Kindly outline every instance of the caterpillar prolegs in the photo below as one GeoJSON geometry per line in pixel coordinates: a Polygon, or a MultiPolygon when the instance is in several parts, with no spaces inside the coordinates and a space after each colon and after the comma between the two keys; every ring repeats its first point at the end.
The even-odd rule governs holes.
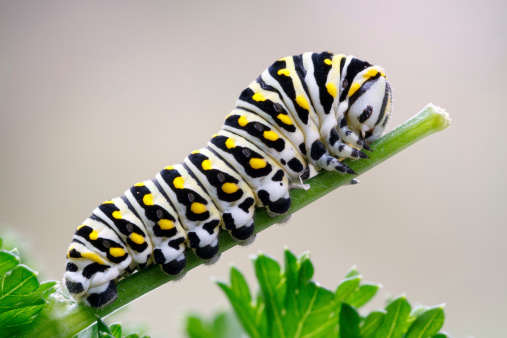
{"type": "Polygon", "coordinates": [[[103,203],[77,228],[67,254],[65,282],[70,294],[76,299],[96,308],[106,306],[115,300],[117,295],[115,280],[155,262],[167,273],[173,275],[180,274],[186,264],[185,247],[191,248],[199,258],[210,260],[218,254],[218,228],[228,231],[233,238],[242,241],[248,240],[254,232],[253,216],[255,207],[264,207],[270,215],[286,214],[291,204],[289,189],[302,187],[301,182],[308,177],[309,167],[351,174],[355,172],[339,160],[343,158],[368,158],[362,149],[370,150],[367,144],[382,136],[391,111],[391,91],[383,69],[351,56],[324,52],[310,53],[282,58],[269,67],[241,93],[235,108],[226,119],[222,128],[204,148],[192,152],[182,163],[166,167],[153,179],[135,184],[121,196],[103,203]]]}

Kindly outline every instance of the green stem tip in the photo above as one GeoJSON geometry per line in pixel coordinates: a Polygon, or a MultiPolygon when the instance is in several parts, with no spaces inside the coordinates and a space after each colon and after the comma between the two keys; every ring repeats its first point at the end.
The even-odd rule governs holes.
{"type": "MultiPolygon", "coordinates": [[[[102,309],[96,310],[74,302],[60,290],[52,295],[49,302],[27,332],[25,336],[32,336],[65,337],[74,335],[96,322],[96,316],[105,317],[109,315],[143,295],[174,279],[174,276],[166,275],[157,265],[153,265],[126,278],[117,283],[118,299],[112,304],[102,309]]],[[[377,141],[370,145],[372,152],[368,154],[371,158],[354,161],[347,160],[343,161],[359,175],[374,167],[407,147],[429,135],[442,130],[449,126],[450,122],[449,116],[443,109],[429,103],[424,109],[407,121],[377,141]]],[[[287,214],[291,214],[346,183],[350,182],[355,176],[333,172],[322,172],[306,181],[312,187],[307,191],[300,189],[291,191],[292,206],[287,214]]],[[[258,209],[255,214],[255,233],[262,231],[270,226],[283,220],[287,215],[272,218],[268,216],[264,209],[258,209]]],[[[219,254],[239,244],[225,232],[221,231],[219,235],[219,254]]],[[[191,250],[187,250],[187,265],[183,274],[205,262],[195,256],[191,250]]]]}

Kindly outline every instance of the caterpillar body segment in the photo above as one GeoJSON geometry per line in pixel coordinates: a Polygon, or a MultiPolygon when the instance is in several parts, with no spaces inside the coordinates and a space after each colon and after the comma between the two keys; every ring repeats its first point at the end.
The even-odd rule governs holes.
{"type": "Polygon", "coordinates": [[[254,207],[264,207],[272,216],[287,214],[291,204],[289,190],[293,188],[307,188],[303,181],[309,177],[311,168],[353,174],[353,170],[341,162],[342,158],[368,158],[362,150],[370,150],[367,144],[382,136],[392,108],[392,94],[383,69],[351,56],[322,52],[285,57],[276,61],[242,92],[221,130],[213,136],[206,147],[193,152],[180,163],[165,168],[152,179],[135,184],[120,197],[114,198],[99,205],[76,231],[67,253],[67,264],[64,279],[70,294],[77,300],[96,308],[108,305],[117,298],[116,280],[151,264],[159,264],[165,273],[179,275],[186,265],[185,249],[190,248],[199,257],[213,263],[218,257],[218,233],[220,227],[237,240],[249,245],[254,237],[254,207]]]}

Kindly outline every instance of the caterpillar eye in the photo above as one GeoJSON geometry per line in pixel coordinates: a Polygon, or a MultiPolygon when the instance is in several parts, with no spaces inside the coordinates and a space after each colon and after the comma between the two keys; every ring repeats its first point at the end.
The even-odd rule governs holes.
{"type": "Polygon", "coordinates": [[[225,176],[221,173],[219,173],[218,175],[218,179],[222,184],[225,180],[225,176]]]}
{"type": "Polygon", "coordinates": [[[343,90],[345,90],[348,86],[348,81],[349,80],[345,79],[343,81],[343,90]]]}
{"type": "Polygon", "coordinates": [[[255,129],[257,129],[259,131],[263,131],[263,127],[262,124],[258,123],[260,122],[255,122],[254,125],[255,129]]]}
{"type": "Polygon", "coordinates": [[[195,197],[193,193],[189,193],[188,195],[188,199],[190,202],[194,202],[195,201],[195,197]]]}
{"type": "Polygon", "coordinates": [[[164,213],[163,212],[161,209],[157,209],[156,214],[159,219],[163,218],[164,213]]]}
{"type": "Polygon", "coordinates": [[[111,246],[111,244],[107,241],[103,241],[102,244],[106,249],[109,249],[111,246]]]}
{"type": "Polygon", "coordinates": [[[283,112],[283,108],[282,107],[279,103],[275,103],[274,106],[274,108],[277,113],[281,113],[283,112]]]}
{"type": "Polygon", "coordinates": [[[126,228],[128,233],[132,233],[133,232],[133,228],[132,224],[128,223],[127,222],[126,228]]]}

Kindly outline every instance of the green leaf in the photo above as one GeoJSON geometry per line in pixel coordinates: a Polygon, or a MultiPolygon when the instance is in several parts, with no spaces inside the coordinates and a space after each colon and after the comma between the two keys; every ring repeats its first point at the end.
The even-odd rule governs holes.
{"type": "Polygon", "coordinates": [[[346,272],[345,279],[346,279],[351,277],[360,276],[360,274],[356,267],[357,266],[352,266],[347,273],[346,272]]]}
{"type": "Polygon", "coordinates": [[[122,328],[120,323],[113,323],[115,324],[111,324],[109,327],[110,330],[112,335],[116,338],[122,338],[122,328]]]}
{"type": "Polygon", "coordinates": [[[437,334],[442,327],[445,319],[445,315],[444,313],[443,306],[437,306],[431,308],[420,314],[412,324],[409,329],[407,333],[406,338],[424,338],[431,337],[437,334]]]}
{"type": "Polygon", "coordinates": [[[193,338],[205,338],[212,337],[213,333],[213,328],[208,323],[204,323],[200,317],[193,315],[189,315],[187,318],[186,330],[188,337],[193,338]]]}
{"type": "Polygon", "coordinates": [[[265,313],[258,313],[258,306],[261,304],[254,305],[251,301],[251,295],[245,279],[239,270],[233,267],[231,270],[231,286],[228,286],[225,282],[216,281],[217,285],[224,291],[234,309],[239,320],[243,326],[244,330],[252,337],[261,337],[267,335],[267,327],[265,313]]]}
{"type": "Polygon", "coordinates": [[[23,265],[18,265],[9,273],[0,278],[0,311],[5,311],[11,309],[16,308],[18,303],[23,301],[24,297],[37,290],[39,286],[35,272],[23,265]]]}
{"type": "Polygon", "coordinates": [[[250,291],[244,277],[238,269],[232,266],[231,271],[231,290],[234,294],[237,299],[247,304],[250,304],[252,300],[250,291]]]}
{"type": "Polygon", "coordinates": [[[387,312],[377,333],[377,338],[395,338],[402,337],[405,333],[410,325],[409,318],[411,307],[407,300],[406,300],[405,296],[401,296],[391,302],[386,308],[387,312]]]}
{"type": "Polygon", "coordinates": [[[285,334],[282,315],[283,304],[285,296],[285,284],[282,278],[280,266],[276,261],[262,254],[260,254],[254,261],[254,265],[256,274],[262,293],[268,320],[268,326],[271,330],[268,332],[271,337],[285,337],[285,334]]]}
{"type": "Polygon", "coordinates": [[[1,251],[0,252],[0,276],[2,276],[6,274],[6,273],[14,268],[19,264],[20,260],[18,256],[3,250],[1,251]]]}
{"type": "Polygon", "coordinates": [[[187,317],[187,334],[189,338],[234,338],[244,336],[244,333],[241,329],[240,325],[235,317],[232,313],[221,312],[216,315],[211,323],[202,319],[197,316],[193,315],[187,317]]]}
{"type": "Polygon", "coordinates": [[[14,308],[0,313],[0,337],[10,337],[17,336],[21,332],[26,329],[27,325],[31,323],[40,312],[45,305],[42,299],[42,304],[18,308],[14,308]]]}
{"type": "Polygon", "coordinates": [[[104,323],[100,317],[97,317],[97,326],[99,335],[100,335],[104,333],[110,335],[112,335],[112,333],[109,327],[104,323]]]}
{"type": "Polygon", "coordinates": [[[345,298],[344,302],[357,308],[359,308],[365,304],[373,298],[377,292],[379,288],[379,284],[374,284],[368,283],[370,284],[364,284],[360,286],[356,291],[350,294],[345,298]]]}
{"type": "Polygon", "coordinates": [[[336,301],[343,301],[358,288],[359,285],[361,280],[361,275],[354,275],[352,276],[346,277],[338,286],[335,292],[335,297],[336,301]]]}
{"type": "Polygon", "coordinates": [[[450,338],[450,336],[445,333],[439,333],[435,335],[431,338],[450,338]]]}
{"type": "Polygon", "coordinates": [[[340,313],[339,323],[340,327],[340,338],[359,338],[360,330],[359,326],[360,322],[360,317],[355,308],[345,303],[342,303],[340,313]]]}
{"type": "Polygon", "coordinates": [[[362,338],[371,338],[375,337],[375,335],[383,320],[385,316],[385,313],[377,311],[374,311],[368,314],[360,328],[360,332],[359,337],[362,338]]]}

